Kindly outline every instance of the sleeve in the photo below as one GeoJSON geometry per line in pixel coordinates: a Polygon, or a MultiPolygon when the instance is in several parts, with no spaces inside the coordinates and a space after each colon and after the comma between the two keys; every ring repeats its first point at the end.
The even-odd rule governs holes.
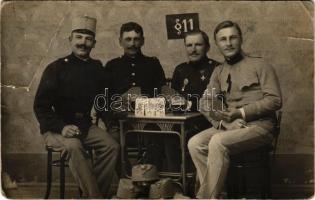
{"type": "Polygon", "coordinates": [[[180,81],[181,83],[180,73],[179,66],[177,66],[174,71],[173,74],[172,79],[171,86],[175,91],[180,92],[180,81]]]}
{"type": "Polygon", "coordinates": [[[60,117],[55,113],[54,108],[57,102],[58,77],[57,69],[55,64],[50,64],[45,70],[43,74],[35,96],[34,104],[33,108],[36,116],[39,122],[41,131],[42,134],[49,131],[60,133],[65,125],[66,125],[60,117]]]}
{"type": "Polygon", "coordinates": [[[160,63],[160,61],[156,58],[154,59],[156,63],[155,62],[156,68],[156,74],[154,84],[155,82],[155,88],[158,88],[160,94],[160,90],[162,86],[166,84],[166,80],[165,75],[163,68],[160,63]]]}
{"type": "Polygon", "coordinates": [[[281,108],[282,106],[282,99],[281,92],[277,76],[273,68],[269,65],[265,63],[259,65],[257,69],[257,74],[262,92],[263,93],[263,97],[261,100],[248,104],[243,107],[245,114],[246,117],[246,121],[250,121],[261,118],[263,116],[267,115],[271,112],[273,112],[281,108]]]}
{"type": "Polygon", "coordinates": [[[98,117],[102,119],[102,120],[108,128],[108,126],[109,122],[112,117],[112,112],[110,108],[111,102],[111,98],[114,92],[111,90],[113,90],[112,85],[112,71],[111,62],[109,62],[103,67],[102,74],[102,83],[103,89],[105,93],[106,98],[104,103],[106,103],[107,107],[106,105],[105,110],[100,111],[96,111],[98,112],[98,117]]]}
{"type": "Polygon", "coordinates": [[[210,81],[202,97],[199,102],[199,107],[200,113],[202,113],[208,121],[210,121],[213,127],[217,129],[221,128],[220,127],[221,122],[217,120],[214,119],[211,115],[212,110],[211,105],[212,91],[214,87],[215,89],[215,91],[220,91],[219,72],[219,67],[216,67],[213,72],[211,76],[210,81]]]}

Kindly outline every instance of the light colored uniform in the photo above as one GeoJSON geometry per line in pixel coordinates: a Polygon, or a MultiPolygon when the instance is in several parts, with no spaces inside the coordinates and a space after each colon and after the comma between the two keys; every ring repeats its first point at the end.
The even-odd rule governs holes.
{"type": "Polygon", "coordinates": [[[216,68],[213,73],[209,84],[207,90],[211,92],[212,88],[216,88],[216,92],[224,92],[226,95],[226,102],[229,108],[237,108],[242,109],[244,119],[247,123],[247,127],[230,130],[220,130],[220,122],[214,120],[209,117],[209,112],[205,112],[204,108],[206,99],[203,97],[200,101],[201,112],[212,122],[213,127],[199,133],[189,140],[188,147],[196,168],[201,185],[196,198],[216,198],[221,191],[228,171],[230,155],[253,149],[272,142],[273,137],[272,133],[276,122],[275,111],[281,108],[282,102],[280,89],[277,77],[272,67],[266,63],[260,58],[253,58],[242,55],[238,62],[231,64],[226,62],[216,68]]]}

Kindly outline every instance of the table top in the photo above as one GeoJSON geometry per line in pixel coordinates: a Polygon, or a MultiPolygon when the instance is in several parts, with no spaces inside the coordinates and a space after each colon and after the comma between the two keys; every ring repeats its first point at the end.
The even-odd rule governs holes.
{"type": "Polygon", "coordinates": [[[127,119],[140,119],[157,120],[186,120],[197,117],[202,115],[201,113],[197,112],[187,112],[185,113],[166,113],[165,116],[161,117],[157,117],[141,116],[135,116],[135,114],[134,113],[130,113],[127,115],[127,119]]]}

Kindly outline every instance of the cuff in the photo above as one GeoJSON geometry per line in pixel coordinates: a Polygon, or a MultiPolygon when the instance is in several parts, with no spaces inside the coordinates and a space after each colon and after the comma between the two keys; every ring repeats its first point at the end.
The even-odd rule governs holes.
{"type": "Polygon", "coordinates": [[[246,117],[244,108],[239,108],[239,110],[241,113],[243,119],[246,120],[246,117]]]}
{"type": "Polygon", "coordinates": [[[219,131],[220,129],[221,131],[222,127],[223,120],[220,120],[218,128],[219,131]]]}

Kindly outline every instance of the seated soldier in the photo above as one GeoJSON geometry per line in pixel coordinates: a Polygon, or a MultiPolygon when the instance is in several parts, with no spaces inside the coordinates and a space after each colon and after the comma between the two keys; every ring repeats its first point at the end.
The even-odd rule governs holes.
{"type": "MultiPolygon", "coordinates": [[[[276,116],[275,111],[281,108],[282,104],[282,99],[278,79],[272,67],[260,58],[253,58],[244,54],[241,47],[243,41],[241,30],[236,23],[229,21],[224,21],[217,26],[214,32],[214,38],[219,49],[225,58],[225,62],[214,70],[211,79],[204,96],[201,100],[201,110],[213,125],[213,127],[205,130],[192,137],[189,141],[188,146],[191,155],[195,166],[197,170],[197,174],[201,185],[196,197],[204,199],[217,198],[219,197],[226,178],[227,172],[229,167],[230,155],[236,154],[263,146],[271,143],[273,138],[272,134],[276,124],[276,116]],[[210,100],[207,94],[212,92],[213,87],[219,93],[225,94],[227,109],[214,111],[216,120],[209,117],[209,113],[213,111],[209,103],[210,100]]],[[[211,98],[215,98],[212,94],[211,98]]]]}

